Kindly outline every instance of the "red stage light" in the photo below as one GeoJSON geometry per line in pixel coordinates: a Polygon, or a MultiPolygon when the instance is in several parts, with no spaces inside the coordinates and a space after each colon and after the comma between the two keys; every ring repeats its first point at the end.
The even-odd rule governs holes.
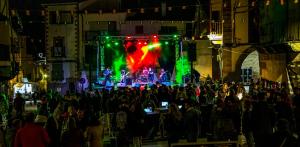
{"type": "Polygon", "coordinates": [[[138,45],[141,45],[143,43],[139,42],[138,41],[138,45]]]}
{"type": "Polygon", "coordinates": [[[131,39],[131,36],[127,36],[126,39],[131,39]]]}
{"type": "Polygon", "coordinates": [[[144,42],[144,45],[147,45],[147,42],[144,42]]]}
{"type": "Polygon", "coordinates": [[[157,35],[153,35],[153,38],[157,38],[157,35]]]}

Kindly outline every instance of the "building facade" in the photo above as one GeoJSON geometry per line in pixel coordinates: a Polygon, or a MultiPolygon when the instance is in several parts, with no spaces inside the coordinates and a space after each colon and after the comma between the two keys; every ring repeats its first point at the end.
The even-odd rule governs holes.
{"type": "MultiPolygon", "coordinates": [[[[298,11],[299,3],[288,1],[227,0],[212,0],[208,2],[178,3],[178,5],[174,5],[164,2],[152,3],[150,8],[146,1],[137,1],[129,5],[129,1],[108,1],[85,1],[77,3],[64,3],[46,4],[45,9],[47,10],[46,25],[46,44],[48,63],[49,82],[57,86],[60,84],[70,88],[70,81],[76,86],[84,71],[89,80],[96,81],[99,74],[106,66],[107,59],[111,59],[111,55],[102,53],[101,59],[97,58],[97,51],[101,46],[98,40],[108,35],[124,40],[125,36],[150,36],[154,34],[164,35],[179,34],[184,42],[196,42],[196,60],[191,62],[195,70],[200,73],[202,77],[212,76],[215,79],[242,81],[248,82],[253,78],[281,82],[287,82],[289,73],[286,64],[292,61],[291,67],[298,67],[298,54],[297,48],[299,48],[299,15],[293,11],[298,11]],[[245,80],[245,73],[249,74],[245,80]],[[189,13],[185,13],[188,9],[189,13]]],[[[293,75],[290,77],[297,77],[297,75],[293,75]]]]}
{"type": "Polygon", "coordinates": [[[47,61],[48,87],[56,90],[60,92],[65,92],[67,88],[74,90],[77,79],[80,74],[79,72],[80,68],[80,51],[79,28],[80,24],[79,19],[78,8],[78,3],[56,3],[54,4],[45,4],[44,7],[46,11],[45,20],[45,44],[47,61]]]}
{"type": "MultiPolygon", "coordinates": [[[[111,60],[115,53],[109,54],[103,53],[99,57],[99,49],[101,46],[99,39],[109,35],[117,39],[122,40],[120,43],[122,47],[127,36],[131,36],[137,38],[141,38],[150,37],[154,35],[164,36],[164,39],[172,39],[173,35],[178,35],[182,41],[190,42],[191,41],[207,35],[208,24],[207,19],[202,16],[198,15],[200,7],[195,7],[195,3],[191,4],[183,4],[179,5],[162,2],[156,2],[156,7],[145,7],[144,2],[147,3],[146,1],[137,3],[139,7],[131,8],[125,7],[124,0],[121,4],[119,0],[114,1],[85,1],[78,3],[55,3],[43,4],[46,12],[45,23],[46,36],[45,36],[48,73],[48,86],[64,93],[67,89],[73,91],[80,91],[82,87],[87,88],[86,82],[91,81],[98,81],[97,77],[104,68],[113,64],[111,60]],[[82,77],[87,77],[83,86],[79,81],[82,77]],[[201,32],[197,27],[204,28],[201,32]]],[[[193,62],[194,67],[199,73],[204,66],[211,68],[211,62],[201,62],[205,60],[211,61],[211,52],[206,52],[210,45],[206,38],[204,45],[198,42],[196,49],[198,50],[201,48],[202,52],[196,53],[206,57],[193,62]]],[[[207,68],[204,75],[211,75],[211,70],[207,68]]],[[[187,53],[189,49],[185,49],[187,53]]]]}

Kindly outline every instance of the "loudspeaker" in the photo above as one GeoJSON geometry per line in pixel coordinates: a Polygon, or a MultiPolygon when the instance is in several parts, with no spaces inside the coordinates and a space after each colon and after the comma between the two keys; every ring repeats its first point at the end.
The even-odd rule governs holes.
{"type": "Polygon", "coordinates": [[[188,46],[188,51],[187,49],[188,53],[189,61],[196,61],[196,43],[189,43],[188,46]]]}

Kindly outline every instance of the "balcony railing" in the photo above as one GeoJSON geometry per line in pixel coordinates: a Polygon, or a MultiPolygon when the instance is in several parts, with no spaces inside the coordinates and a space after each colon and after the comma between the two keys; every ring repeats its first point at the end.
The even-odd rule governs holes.
{"type": "Polygon", "coordinates": [[[222,22],[211,22],[210,25],[210,34],[222,34],[223,33],[222,22]]]}

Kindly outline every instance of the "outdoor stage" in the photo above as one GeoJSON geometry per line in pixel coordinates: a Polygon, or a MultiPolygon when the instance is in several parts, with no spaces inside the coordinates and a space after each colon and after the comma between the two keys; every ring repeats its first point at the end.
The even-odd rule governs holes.
{"type": "Polygon", "coordinates": [[[187,75],[190,75],[191,66],[187,56],[187,49],[183,49],[183,42],[180,36],[176,35],[155,35],[143,36],[117,36],[99,35],[97,42],[97,53],[96,58],[97,66],[95,87],[137,87],[146,85],[150,86],[154,84],[163,84],[169,86],[176,84],[177,85],[181,85],[185,83],[187,75]]]}

